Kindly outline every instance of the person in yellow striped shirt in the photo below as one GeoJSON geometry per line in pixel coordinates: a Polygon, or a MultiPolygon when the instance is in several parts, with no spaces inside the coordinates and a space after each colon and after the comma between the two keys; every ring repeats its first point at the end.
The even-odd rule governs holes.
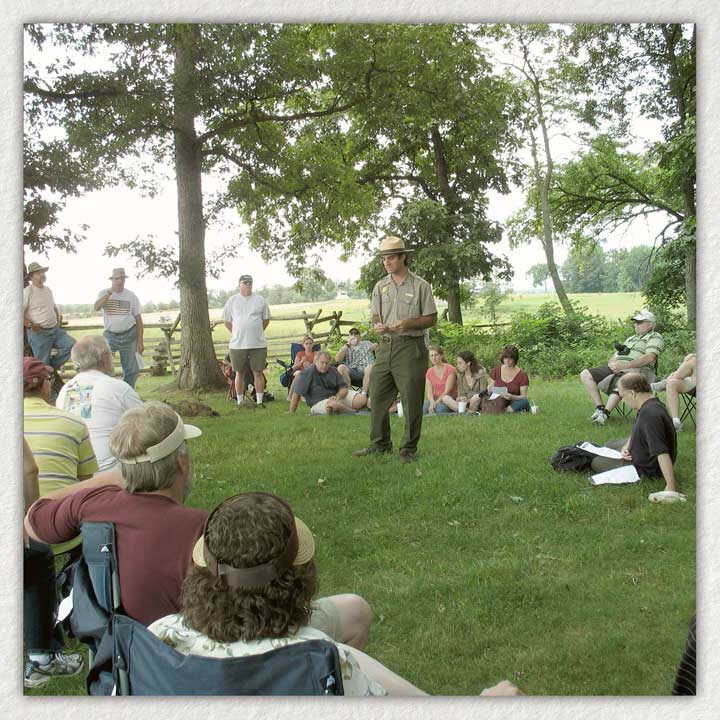
{"type": "MultiPolygon", "coordinates": [[[[36,358],[23,357],[24,435],[39,469],[39,488],[41,498],[53,491],[92,477],[99,468],[84,420],[68,412],[61,410],[50,404],[52,368],[36,358]]],[[[81,543],[81,535],[69,541],[51,546],[55,556],[69,551],[81,543]]]]}

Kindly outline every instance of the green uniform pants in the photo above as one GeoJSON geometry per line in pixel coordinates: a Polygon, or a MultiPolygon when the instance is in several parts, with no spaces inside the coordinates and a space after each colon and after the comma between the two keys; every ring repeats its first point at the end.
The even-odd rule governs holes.
{"type": "Polygon", "coordinates": [[[395,336],[384,336],[377,350],[370,381],[371,413],[371,424],[370,437],[371,447],[378,450],[390,450],[392,445],[389,416],[388,410],[395,400],[399,391],[401,397],[405,420],[405,431],[400,449],[416,453],[422,425],[422,409],[425,387],[425,377],[428,366],[428,351],[423,337],[395,336]]]}

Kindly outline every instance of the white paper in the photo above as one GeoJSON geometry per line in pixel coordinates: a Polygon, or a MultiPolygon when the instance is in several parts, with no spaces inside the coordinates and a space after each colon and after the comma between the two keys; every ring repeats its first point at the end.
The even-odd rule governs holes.
{"type": "Polygon", "coordinates": [[[613,469],[591,476],[590,481],[592,485],[615,484],[624,484],[636,482],[640,479],[634,465],[628,465],[619,468],[613,469]]]}
{"type": "Polygon", "coordinates": [[[145,364],[142,356],[139,352],[135,352],[135,356],[137,364],[139,370],[142,370],[145,366],[145,364]]]}
{"type": "Polygon", "coordinates": [[[589,442],[584,442],[578,446],[579,448],[587,451],[599,456],[615,459],[621,459],[622,455],[620,451],[605,447],[597,446],[589,442]]]}
{"type": "Polygon", "coordinates": [[[510,394],[506,387],[494,387],[490,399],[494,399],[498,397],[505,397],[510,394]]]}
{"type": "Polygon", "coordinates": [[[73,608],[73,598],[72,587],[68,596],[62,599],[58,607],[57,619],[56,623],[61,622],[67,618],[70,614],[73,608]]]}

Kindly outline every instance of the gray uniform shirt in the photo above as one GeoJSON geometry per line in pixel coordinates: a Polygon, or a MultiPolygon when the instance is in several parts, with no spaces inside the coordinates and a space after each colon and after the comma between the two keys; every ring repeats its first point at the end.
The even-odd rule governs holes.
{"type": "MultiPolygon", "coordinates": [[[[373,289],[372,298],[372,314],[380,317],[380,321],[384,324],[390,325],[401,320],[436,314],[437,310],[429,283],[409,270],[402,283],[396,284],[389,274],[378,282],[373,289]]],[[[427,331],[420,329],[408,329],[398,334],[403,336],[420,337],[427,335],[427,331]]]]}

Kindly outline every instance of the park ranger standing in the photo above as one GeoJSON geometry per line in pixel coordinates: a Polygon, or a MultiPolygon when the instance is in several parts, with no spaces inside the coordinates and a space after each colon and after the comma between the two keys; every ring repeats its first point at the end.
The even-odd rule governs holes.
{"type": "Polygon", "coordinates": [[[392,452],[392,444],[388,411],[399,391],[405,418],[405,429],[399,455],[403,462],[415,461],[422,422],[422,408],[428,359],[428,329],[437,322],[437,312],[430,284],[408,269],[407,260],[411,249],[405,247],[404,241],[397,237],[388,236],[381,241],[378,254],[388,275],[375,285],[372,295],[373,328],[381,337],[370,382],[371,414],[370,446],[352,453],[356,457],[392,452]]]}

